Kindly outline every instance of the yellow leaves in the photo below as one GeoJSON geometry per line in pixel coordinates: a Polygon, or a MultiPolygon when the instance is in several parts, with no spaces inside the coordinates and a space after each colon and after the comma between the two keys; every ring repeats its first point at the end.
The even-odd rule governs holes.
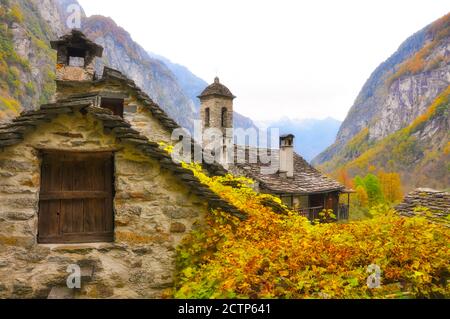
{"type": "Polygon", "coordinates": [[[384,196],[386,200],[390,203],[395,203],[400,202],[403,198],[402,186],[401,181],[400,175],[397,173],[386,173],[383,171],[379,171],[378,175],[384,196]]]}
{"type": "Polygon", "coordinates": [[[283,277],[288,277],[289,275],[289,271],[287,270],[281,270],[283,271],[279,271],[279,275],[283,277]]]}
{"type": "MultiPolygon", "coordinates": [[[[373,295],[367,295],[365,267],[375,262],[383,269],[383,283],[409,281],[415,287],[420,285],[421,294],[435,289],[448,294],[445,289],[436,287],[429,279],[437,275],[442,263],[450,257],[445,245],[450,238],[448,230],[425,222],[413,222],[386,212],[372,220],[344,225],[330,224],[316,226],[300,223],[264,223],[267,228],[259,230],[258,224],[262,221],[252,217],[247,221],[241,222],[237,232],[227,234],[227,245],[220,248],[202,270],[196,272],[198,280],[221,280],[223,292],[214,291],[215,296],[224,297],[231,291],[238,292],[238,296],[245,297],[255,294],[260,296],[304,298],[320,298],[318,291],[331,298],[354,297],[360,298],[373,295]],[[255,232],[264,232],[269,239],[256,240],[252,239],[255,232]],[[429,232],[437,232],[441,237],[429,236],[429,232]],[[412,269],[423,274],[411,277],[414,273],[412,269]],[[304,227],[312,228],[310,232],[304,232],[304,227]],[[235,283],[233,278],[240,278],[235,283]]],[[[382,287],[377,293],[377,297],[394,293],[382,287]]],[[[274,220],[293,217],[285,217],[273,215],[274,220]]],[[[196,296],[194,291],[192,297],[196,296]]]]}
{"type": "Polygon", "coordinates": [[[2,109],[3,108],[12,112],[16,115],[19,113],[20,109],[20,105],[17,100],[11,98],[5,97],[1,97],[0,95],[0,109],[2,109]]]}
{"type": "Polygon", "coordinates": [[[359,286],[359,280],[356,278],[351,278],[353,279],[349,279],[348,282],[349,283],[351,287],[355,287],[359,286]]]}
{"type": "Polygon", "coordinates": [[[444,153],[445,155],[449,155],[450,153],[450,142],[448,142],[444,149],[444,153]]]}
{"type": "MultiPolygon", "coordinates": [[[[268,195],[261,195],[251,189],[252,181],[231,176],[213,177],[206,175],[199,164],[182,164],[187,168],[191,169],[196,177],[221,197],[227,200],[247,214],[247,220],[241,221],[219,210],[214,210],[207,217],[206,225],[201,226],[189,236],[178,250],[177,264],[178,268],[176,288],[173,297],[180,298],[384,298],[388,296],[403,296],[405,292],[417,297],[450,296],[449,288],[430,278],[440,279],[448,270],[450,232],[447,228],[431,224],[423,218],[402,218],[383,205],[373,206],[374,219],[342,224],[335,223],[312,225],[304,218],[290,211],[287,215],[278,214],[262,204],[264,199],[279,200],[268,195]],[[369,289],[366,284],[368,266],[375,263],[382,269],[382,287],[374,291],[369,289]],[[407,282],[408,286],[395,285],[407,282]]],[[[385,176],[387,186],[394,176],[385,176]]],[[[334,217],[325,211],[323,218],[334,217]]]]}
{"type": "Polygon", "coordinates": [[[182,271],[183,275],[187,278],[185,279],[189,279],[193,277],[195,272],[193,268],[189,267],[187,268],[186,268],[182,271]]]}
{"type": "Polygon", "coordinates": [[[17,22],[22,23],[24,19],[24,17],[19,5],[17,4],[16,4],[12,6],[10,14],[13,19],[17,22]]]}
{"type": "Polygon", "coordinates": [[[226,291],[230,290],[231,288],[235,286],[236,283],[234,278],[230,278],[226,280],[223,283],[221,288],[226,291]]]}
{"type": "Polygon", "coordinates": [[[357,204],[359,207],[368,207],[369,200],[367,192],[363,186],[361,185],[360,185],[356,188],[356,192],[357,204]]]}
{"type": "Polygon", "coordinates": [[[167,152],[168,154],[172,154],[174,150],[174,146],[166,143],[164,142],[160,142],[159,144],[160,148],[167,152]]]}

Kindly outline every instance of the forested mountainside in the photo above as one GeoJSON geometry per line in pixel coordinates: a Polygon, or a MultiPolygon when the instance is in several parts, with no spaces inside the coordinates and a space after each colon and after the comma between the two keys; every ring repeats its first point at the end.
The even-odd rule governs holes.
{"type": "MultiPolygon", "coordinates": [[[[0,53],[0,120],[17,115],[21,110],[34,108],[50,99],[54,91],[54,81],[55,52],[50,49],[49,42],[59,36],[68,31],[65,23],[69,13],[67,9],[72,4],[78,4],[77,0],[1,0],[0,17],[0,53]]],[[[173,118],[181,125],[190,129],[193,127],[193,120],[198,118],[197,98],[193,96],[189,83],[183,80],[182,70],[175,75],[163,61],[153,58],[138,44],[132,40],[131,36],[111,19],[100,16],[86,17],[82,10],[82,30],[90,38],[105,47],[104,56],[102,60],[98,62],[97,68],[100,73],[103,65],[108,65],[121,71],[133,80],[147,93],[173,118]]],[[[237,123],[245,127],[253,126],[251,120],[242,120],[237,123]]]]}
{"type": "Polygon", "coordinates": [[[449,141],[450,122],[449,115],[450,53],[450,13],[415,34],[403,43],[395,54],[377,68],[365,85],[341,127],[335,143],[315,159],[314,163],[326,171],[331,173],[341,169],[347,169],[350,175],[362,174],[366,172],[380,169],[399,172],[406,189],[420,186],[425,187],[448,188],[450,184],[449,163],[450,146],[449,141]]]}
{"type": "Polygon", "coordinates": [[[39,13],[40,7],[44,8],[44,2],[34,1],[23,1],[1,0],[0,5],[0,120],[17,115],[23,109],[30,109],[41,103],[48,101],[54,92],[54,67],[56,55],[49,47],[49,41],[56,36],[55,30],[39,13]]]}

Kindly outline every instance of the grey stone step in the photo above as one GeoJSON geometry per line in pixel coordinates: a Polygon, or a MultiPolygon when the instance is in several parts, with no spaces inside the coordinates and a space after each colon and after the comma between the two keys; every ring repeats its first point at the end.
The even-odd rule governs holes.
{"type": "MultiPolygon", "coordinates": [[[[64,284],[58,287],[53,287],[48,296],[47,299],[74,299],[75,294],[77,290],[78,289],[71,289],[67,287],[64,284]]],[[[93,280],[93,278],[95,271],[95,267],[96,266],[92,265],[81,266],[81,285],[83,285],[93,280]]]]}
{"type": "Polygon", "coordinates": [[[82,284],[86,282],[88,282],[92,280],[95,272],[95,266],[91,265],[89,266],[82,266],[81,269],[81,282],[82,284]]]}
{"type": "Polygon", "coordinates": [[[66,287],[54,287],[50,292],[47,298],[48,299],[74,299],[75,293],[75,289],[70,289],[66,287]]]}

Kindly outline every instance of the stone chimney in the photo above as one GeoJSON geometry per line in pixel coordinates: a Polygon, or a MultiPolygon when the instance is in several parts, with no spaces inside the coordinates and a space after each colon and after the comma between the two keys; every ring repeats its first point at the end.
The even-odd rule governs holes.
{"type": "Polygon", "coordinates": [[[104,48],[88,39],[81,31],[75,29],[55,41],[51,41],[51,47],[57,51],[56,78],[57,81],[93,81],[95,78],[95,70],[94,63],[96,57],[102,57],[103,49],[104,48]]]}
{"type": "Polygon", "coordinates": [[[294,140],[295,136],[291,134],[287,135],[280,136],[280,174],[285,175],[289,178],[293,178],[294,174],[294,140]]]}

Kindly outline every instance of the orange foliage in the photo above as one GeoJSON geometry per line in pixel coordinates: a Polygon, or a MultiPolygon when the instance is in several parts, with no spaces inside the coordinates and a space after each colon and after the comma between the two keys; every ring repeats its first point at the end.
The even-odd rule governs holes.
{"type": "Polygon", "coordinates": [[[337,178],[340,183],[345,186],[345,187],[350,189],[354,187],[353,181],[352,179],[345,168],[341,168],[338,172],[338,174],[337,178]]]}
{"type": "Polygon", "coordinates": [[[403,76],[408,75],[412,75],[420,73],[424,70],[426,65],[425,60],[435,45],[432,42],[424,47],[415,54],[410,58],[403,63],[395,74],[390,78],[389,83],[391,83],[396,80],[403,76]]]}

